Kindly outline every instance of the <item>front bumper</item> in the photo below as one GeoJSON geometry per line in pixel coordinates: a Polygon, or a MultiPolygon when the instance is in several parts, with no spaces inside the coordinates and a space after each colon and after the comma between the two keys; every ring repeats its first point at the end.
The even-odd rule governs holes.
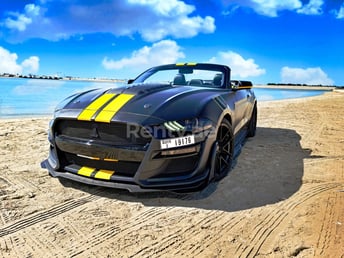
{"type": "Polygon", "coordinates": [[[195,145],[172,149],[166,152],[160,149],[160,140],[152,138],[147,149],[143,150],[124,148],[98,141],[86,141],[81,139],[59,136],[55,136],[51,141],[49,156],[46,160],[42,162],[41,166],[47,169],[52,177],[65,178],[87,184],[120,189],[125,189],[132,192],[175,191],[195,191],[199,190],[207,184],[209,180],[210,169],[209,162],[209,155],[215,140],[211,134],[203,132],[195,135],[195,145]],[[86,169],[90,173],[83,173],[86,169]],[[188,150],[183,153],[183,149],[188,150]],[[194,148],[194,152],[189,150],[194,148]]]}
{"type": "Polygon", "coordinates": [[[41,163],[41,167],[48,170],[50,175],[57,178],[64,178],[78,182],[84,183],[90,185],[119,189],[127,190],[133,193],[146,192],[177,191],[185,191],[190,192],[198,190],[205,186],[205,182],[207,181],[209,172],[208,173],[208,169],[201,175],[196,178],[185,180],[181,182],[177,182],[163,183],[156,182],[153,184],[148,184],[144,185],[138,184],[133,178],[126,180],[124,183],[122,178],[120,181],[108,181],[95,179],[78,175],[77,174],[65,171],[62,172],[54,170],[50,165],[47,158],[41,163]]]}

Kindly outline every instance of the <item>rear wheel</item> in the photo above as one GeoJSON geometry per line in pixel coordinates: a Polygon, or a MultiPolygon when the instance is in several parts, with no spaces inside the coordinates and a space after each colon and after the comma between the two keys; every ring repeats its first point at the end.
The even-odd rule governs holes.
{"type": "Polygon", "coordinates": [[[214,167],[214,174],[215,180],[218,180],[224,177],[229,171],[231,169],[233,156],[233,133],[231,125],[228,120],[224,119],[221,123],[218,130],[216,139],[217,143],[214,167]]]}
{"type": "Polygon", "coordinates": [[[257,117],[257,106],[255,105],[253,110],[252,113],[248,126],[248,130],[247,137],[254,137],[256,133],[257,117]]]}

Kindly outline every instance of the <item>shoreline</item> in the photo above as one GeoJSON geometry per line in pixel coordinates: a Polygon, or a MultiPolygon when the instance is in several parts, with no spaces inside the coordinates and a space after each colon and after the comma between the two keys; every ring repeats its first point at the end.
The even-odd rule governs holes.
{"type": "Polygon", "coordinates": [[[253,88],[258,88],[275,89],[279,89],[284,90],[282,89],[303,90],[318,90],[329,91],[336,90],[336,89],[340,90],[340,88],[333,86],[305,86],[287,85],[262,85],[258,84],[260,85],[254,85],[253,88]]]}
{"type": "MultiPolygon", "coordinates": [[[[0,76],[0,78],[11,79],[24,79],[31,80],[29,79],[38,80],[50,80],[71,81],[75,81],[96,82],[107,82],[120,83],[124,83],[128,81],[128,79],[124,79],[104,78],[90,78],[74,77],[70,76],[64,77],[58,77],[60,78],[55,77],[49,78],[49,76],[33,77],[35,78],[25,77],[14,76],[12,77],[4,76],[0,76]]],[[[290,84],[292,85],[284,84],[279,84],[277,83],[272,85],[264,84],[254,84],[254,81],[253,83],[254,87],[261,88],[292,89],[311,89],[319,90],[332,89],[339,89],[344,88],[344,86],[319,85],[298,85],[290,84]]]]}
{"type": "Polygon", "coordinates": [[[53,114],[49,115],[48,114],[46,115],[28,115],[20,116],[22,115],[8,116],[3,116],[5,117],[0,116],[0,121],[10,121],[8,122],[17,121],[24,121],[34,120],[47,119],[51,119],[53,118],[53,114]]]}
{"type": "MultiPolygon", "coordinates": [[[[296,90],[294,89],[301,90],[315,90],[324,91],[324,93],[320,95],[315,96],[303,97],[299,97],[283,99],[269,100],[265,100],[259,101],[258,99],[258,103],[266,103],[266,102],[270,103],[270,102],[274,103],[277,101],[298,101],[304,99],[306,99],[323,95],[328,93],[329,92],[343,92],[344,94],[344,89],[337,89],[332,87],[328,87],[324,89],[323,87],[319,87],[295,86],[285,86],[278,87],[266,85],[257,85],[259,86],[254,86],[253,89],[255,88],[259,88],[264,89],[264,88],[271,89],[275,89],[280,90],[287,89],[296,90]]],[[[49,117],[51,118],[53,117],[53,113],[46,113],[42,114],[23,114],[5,115],[1,115],[0,113],[0,120],[21,119],[22,119],[29,118],[27,119],[36,118],[45,118],[49,117]]]]}
{"type": "Polygon", "coordinates": [[[8,79],[15,79],[34,80],[43,80],[62,81],[76,81],[95,82],[115,82],[122,83],[127,81],[127,79],[122,79],[102,78],[85,78],[68,76],[64,77],[44,76],[29,77],[21,76],[1,76],[0,74],[0,80],[1,78],[8,79]]]}
{"type": "Polygon", "coordinates": [[[326,92],[325,92],[322,94],[313,96],[301,97],[284,99],[272,100],[258,101],[258,106],[266,107],[270,105],[280,105],[287,104],[300,103],[320,99],[327,99],[332,97],[334,95],[331,93],[335,93],[335,95],[337,91],[339,94],[343,94],[343,98],[344,96],[344,90],[342,91],[330,90],[326,92]]]}

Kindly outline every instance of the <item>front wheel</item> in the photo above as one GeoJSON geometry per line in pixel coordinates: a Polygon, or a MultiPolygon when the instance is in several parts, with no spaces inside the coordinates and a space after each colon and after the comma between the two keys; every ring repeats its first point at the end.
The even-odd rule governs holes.
{"type": "Polygon", "coordinates": [[[228,120],[224,119],[219,126],[216,139],[217,143],[215,159],[214,166],[214,176],[215,180],[218,180],[224,177],[229,171],[231,169],[233,156],[233,134],[232,127],[228,120]]]}

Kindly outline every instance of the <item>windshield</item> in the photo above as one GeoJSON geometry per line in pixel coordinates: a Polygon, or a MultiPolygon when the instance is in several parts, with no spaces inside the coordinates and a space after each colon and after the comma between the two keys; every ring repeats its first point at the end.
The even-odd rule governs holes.
{"type": "Polygon", "coordinates": [[[173,85],[186,85],[204,87],[223,87],[224,83],[224,72],[219,69],[201,69],[196,67],[188,66],[181,67],[175,67],[166,69],[160,68],[151,69],[142,74],[137,78],[135,79],[134,83],[167,83],[173,85]]]}

